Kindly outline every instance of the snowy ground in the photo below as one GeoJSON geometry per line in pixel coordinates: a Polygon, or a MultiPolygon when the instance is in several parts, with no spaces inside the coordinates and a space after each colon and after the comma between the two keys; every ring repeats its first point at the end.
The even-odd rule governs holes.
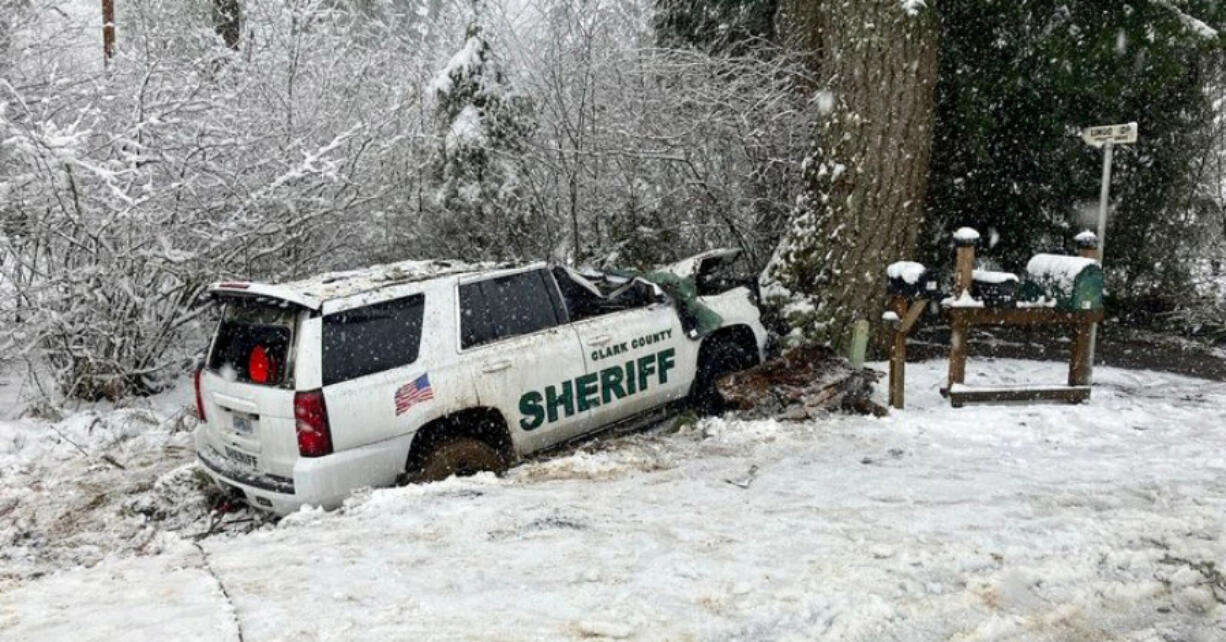
{"type": "MultiPolygon", "coordinates": [[[[172,508],[195,501],[170,401],[145,411],[148,429],[137,431],[115,413],[99,413],[117,432],[106,451],[129,467],[125,472],[47,436],[48,421],[0,422],[0,565],[0,639],[237,639],[240,628],[244,639],[421,639],[870,640],[1218,640],[1226,638],[1226,581],[1216,570],[1226,565],[1226,385],[1150,372],[1098,369],[1093,401],[1083,406],[948,407],[935,392],[944,361],[911,365],[908,409],[885,418],[845,417],[800,424],[712,420],[588,445],[575,453],[518,467],[505,480],[486,477],[365,493],[336,513],[306,511],[249,533],[216,535],[193,543],[188,536],[206,528],[193,508],[172,508]],[[64,512],[84,488],[95,488],[98,506],[64,512]],[[132,477],[144,478],[121,499],[105,489],[132,477]],[[24,540],[4,520],[24,524],[24,540]]],[[[1064,378],[1060,363],[971,361],[968,382],[1064,378]]],[[[89,420],[75,415],[54,425],[87,441],[89,420]]]]}

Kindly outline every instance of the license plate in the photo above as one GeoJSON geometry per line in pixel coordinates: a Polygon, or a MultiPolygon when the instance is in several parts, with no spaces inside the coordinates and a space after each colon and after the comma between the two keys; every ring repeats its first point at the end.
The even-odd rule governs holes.
{"type": "Polygon", "coordinates": [[[249,436],[249,435],[253,434],[253,419],[248,416],[243,416],[235,413],[232,418],[233,422],[233,428],[236,433],[249,436]]]}
{"type": "Polygon", "coordinates": [[[227,446],[224,449],[227,457],[240,463],[252,468],[257,468],[257,457],[243,452],[227,446]]]}

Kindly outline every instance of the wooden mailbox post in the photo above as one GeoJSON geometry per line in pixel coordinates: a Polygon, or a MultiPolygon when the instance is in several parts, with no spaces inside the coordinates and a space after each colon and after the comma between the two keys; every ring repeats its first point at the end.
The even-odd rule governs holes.
{"type": "MultiPolygon", "coordinates": [[[[1060,266],[1070,262],[1073,268],[1096,275],[1097,281],[1081,282],[1079,275],[1070,276],[1069,292],[1050,291],[1051,299],[1042,296],[1040,301],[1024,301],[1014,306],[992,307],[973,297],[975,249],[980,236],[974,230],[964,228],[955,233],[956,267],[953,291],[941,303],[943,314],[951,328],[948,378],[941,391],[955,407],[978,402],[1016,402],[1048,400],[1076,403],[1089,399],[1092,362],[1093,327],[1104,318],[1101,303],[1101,270],[1084,259],[1097,260],[1097,238],[1087,231],[1077,237],[1081,257],[1037,256],[1030,263],[1040,266],[1050,263],[1060,266]],[[1073,328],[1075,333],[1069,361],[1068,382],[1064,385],[1034,385],[1010,387],[975,387],[965,385],[966,364],[970,329],[977,325],[1032,325],[1037,324],[1061,325],[1073,328]],[[1088,298],[1081,296],[1087,291],[1097,296],[1088,298]]],[[[893,331],[890,367],[890,406],[902,409],[904,402],[906,339],[930,299],[922,295],[910,296],[894,287],[892,278],[890,310],[885,316],[893,331]]],[[[1036,289],[1042,285],[1028,283],[1036,289]]]]}

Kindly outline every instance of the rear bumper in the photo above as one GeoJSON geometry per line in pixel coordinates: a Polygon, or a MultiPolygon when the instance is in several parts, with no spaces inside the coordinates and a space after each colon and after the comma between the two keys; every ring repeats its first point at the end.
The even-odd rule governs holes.
{"type": "Polygon", "coordinates": [[[293,465],[293,479],[248,472],[229,464],[209,443],[198,430],[196,437],[197,457],[208,475],[222,489],[236,494],[241,493],[251,507],[283,515],[291,513],[305,505],[318,506],[329,509],[339,506],[353,491],[366,487],[391,486],[403,470],[413,435],[407,435],[317,458],[301,458],[293,465]]]}

